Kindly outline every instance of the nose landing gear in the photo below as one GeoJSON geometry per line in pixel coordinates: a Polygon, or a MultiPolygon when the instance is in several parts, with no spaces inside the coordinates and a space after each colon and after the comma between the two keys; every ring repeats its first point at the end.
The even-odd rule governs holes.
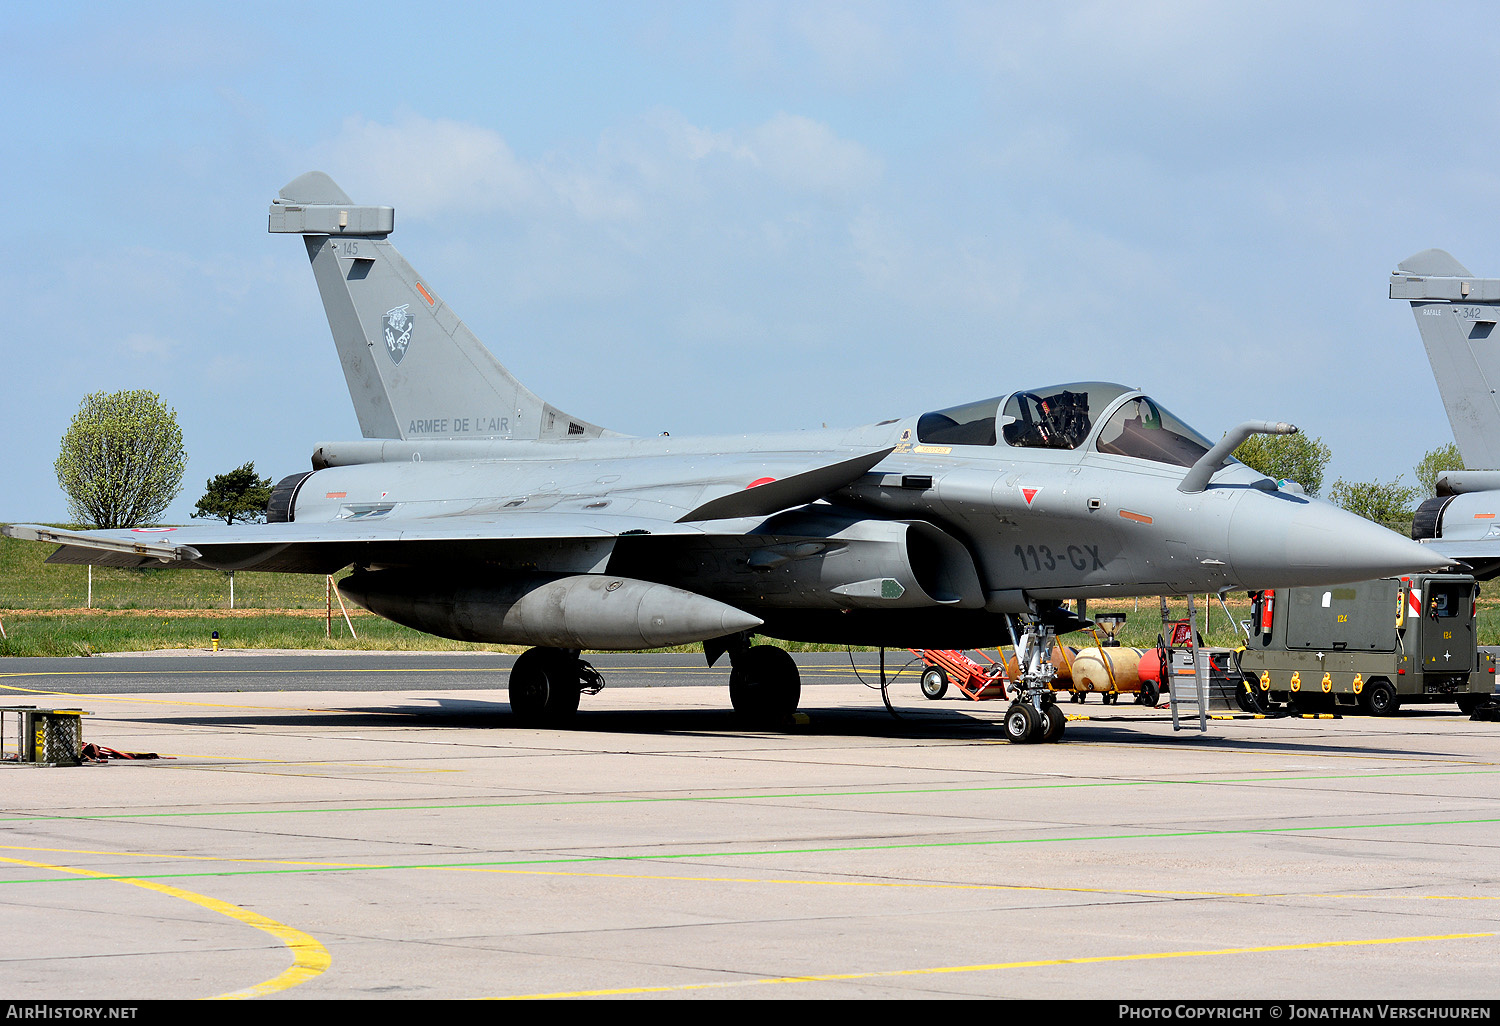
{"type": "Polygon", "coordinates": [[[1066,727],[1066,715],[1056,703],[1051,683],[1056,672],[1051,660],[1051,654],[1057,640],[1053,627],[1035,622],[1027,622],[1019,639],[1014,639],[1019,673],[1012,689],[1016,699],[1007,710],[1003,723],[1005,736],[1011,743],[1046,743],[1060,740],[1066,727]]]}

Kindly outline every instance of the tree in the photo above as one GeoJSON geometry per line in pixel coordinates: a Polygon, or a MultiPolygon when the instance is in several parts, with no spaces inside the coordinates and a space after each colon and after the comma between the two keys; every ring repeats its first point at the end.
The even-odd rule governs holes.
{"type": "Polygon", "coordinates": [[[206,493],[197,502],[193,517],[218,518],[231,526],[237,519],[246,523],[258,523],[264,521],[271,493],[271,479],[257,477],[252,461],[234,470],[206,481],[206,493]]]}
{"type": "Polygon", "coordinates": [[[105,529],[130,527],[157,520],[180,491],[186,460],[175,410],[165,406],[157,394],[146,390],[87,394],[64,435],[54,468],[74,519],[105,529]]]}
{"type": "Polygon", "coordinates": [[[1437,478],[1446,471],[1465,469],[1462,457],[1455,443],[1450,443],[1445,446],[1427,452],[1417,465],[1414,472],[1422,496],[1435,495],[1437,478]]]}
{"type": "Polygon", "coordinates": [[[1331,450],[1318,438],[1309,438],[1306,434],[1299,433],[1291,435],[1253,434],[1234,451],[1234,457],[1253,469],[1274,479],[1296,481],[1308,495],[1317,495],[1322,487],[1324,470],[1331,457],[1331,450]]]}
{"type": "Polygon", "coordinates": [[[1412,505],[1419,493],[1417,486],[1402,486],[1399,477],[1388,483],[1378,482],[1349,482],[1339,479],[1330,491],[1329,500],[1346,510],[1395,530],[1409,532],[1413,515],[1412,505]]]}

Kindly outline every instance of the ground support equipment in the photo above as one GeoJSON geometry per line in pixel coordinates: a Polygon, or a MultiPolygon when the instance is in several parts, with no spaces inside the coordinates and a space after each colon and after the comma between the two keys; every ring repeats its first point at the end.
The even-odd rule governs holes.
{"type": "Polygon", "coordinates": [[[13,764],[46,767],[82,765],[83,760],[82,717],[90,713],[76,709],[39,709],[33,706],[0,706],[0,760],[13,764]],[[13,753],[9,746],[11,737],[15,737],[13,753]]]}
{"type": "Polygon", "coordinates": [[[971,700],[990,700],[1008,698],[1005,685],[1007,680],[1004,666],[980,650],[975,653],[989,665],[979,663],[960,650],[910,650],[923,660],[924,667],[921,680],[922,693],[932,701],[943,697],[950,683],[971,700]]]}

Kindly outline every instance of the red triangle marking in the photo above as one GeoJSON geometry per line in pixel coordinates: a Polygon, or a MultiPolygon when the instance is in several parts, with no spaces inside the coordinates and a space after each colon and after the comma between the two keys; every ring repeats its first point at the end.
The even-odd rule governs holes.
{"type": "Polygon", "coordinates": [[[1021,490],[1029,507],[1039,490],[1040,489],[1032,488],[1027,488],[1023,487],[1021,490]]]}

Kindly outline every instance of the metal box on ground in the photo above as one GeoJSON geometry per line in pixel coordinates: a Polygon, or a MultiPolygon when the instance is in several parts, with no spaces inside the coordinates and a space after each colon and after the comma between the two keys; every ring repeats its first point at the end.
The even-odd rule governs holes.
{"type": "Polygon", "coordinates": [[[82,717],[89,713],[76,709],[41,709],[31,706],[0,707],[0,760],[6,763],[40,767],[82,765],[82,717]]]}

